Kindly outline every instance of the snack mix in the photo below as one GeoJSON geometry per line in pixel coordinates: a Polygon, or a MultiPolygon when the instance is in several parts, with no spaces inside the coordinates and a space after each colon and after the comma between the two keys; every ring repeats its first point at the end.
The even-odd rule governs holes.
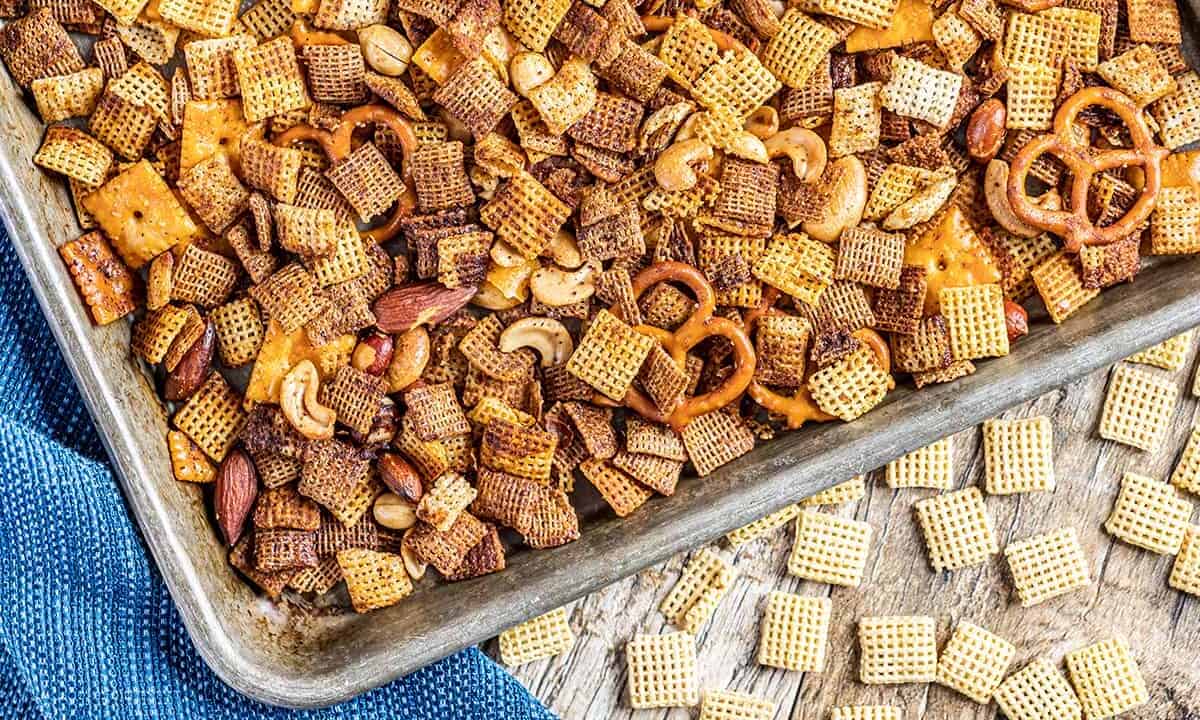
{"type": "MultiPolygon", "coordinates": [[[[132,317],[131,350],[153,371],[172,419],[166,441],[177,480],[210,485],[213,513],[232,565],[269,596],[325,594],[344,579],[353,609],[363,612],[401,602],[430,566],[448,582],[503,570],[512,547],[553,548],[581,535],[572,493],[586,479],[619,517],[748,453],[759,441],[809,422],[852,421],[875,407],[908,375],[918,388],[964,377],[984,358],[1004,356],[1029,327],[1025,305],[1060,323],[1110,286],[1134,279],[1142,254],[1200,253],[1200,197],[1188,144],[1200,139],[1200,78],[1182,59],[1179,16],[1173,4],[1109,0],[792,0],[479,0],[259,0],[242,11],[237,0],[52,0],[34,3],[4,2],[0,58],[48,126],[33,162],[67,181],[83,234],[58,249],[97,325],[132,317]]],[[[726,582],[709,571],[677,613],[683,626],[701,623],[726,582]]],[[[832,559],[843,585],[860,581],[860,558],[793,557],[797,574],[825,573],[832,559]]],[[[780,666],[824,663],[784,646],[780,666]]],[[[975,555],[998,550],[983,517],[975,555]]],[[[975,559],[953,555],[934,562],[951,568],[975,559]]],[[[910,672],[933,678],[933,660],[910,672]]]]}

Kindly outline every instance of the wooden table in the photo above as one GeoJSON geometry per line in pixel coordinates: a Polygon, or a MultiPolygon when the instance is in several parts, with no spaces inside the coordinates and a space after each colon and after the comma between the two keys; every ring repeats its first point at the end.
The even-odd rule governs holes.
{"type": "MultiPolygon", "coordinates": [[[[1167,587],[1172,560],[1122,544],[1105,533],[1102,524],[1112,506],[1121,476],[1127,469],[1166,479],[1198,417],[1197,400],[1191,393],[1195,348],[1184,370],[1173,374],[1182,393],[1172,428],[1160,451],[1152,454],[1100,439],[1096,432],[1109,372],[1096,373],[1003,414],[1007,418],[1048,415],[1054,427],[1056,487],[1055,493],[985,497],[1002,548],[1011,541],[1070,525],[1076,528],[1091,566],[1092,585],[1026,610],[1018,605],[1002,553],[983,565],[954,572],[934,573],[929,564],[911,505],[935,490],[889,490],[879,469],[868,476],[868,496],[834,512],[873,524],[875,533],[862,587],[844,588],[804,581],[785,573],[792,540],[790,525],[733,551],[721,541],[721,553],[732,558],[740,577],[697,639],[701,687],[749,692],[777,702],[776,719],[826,720],[833,705],[880,703],[905,707],[905,718],[969,720],[997,717],[995,703],[983,707],[940,685],[867,686],[858,682],[857,619],[866,615],[925,614],[937,617],[939,647],[946,641],[953,623],[966,618],[1012,641],[1019,647],[1011,672],[1040,655],[1059,663],[1066,652],[1119,633],[1129,639],[1150,691],[1151,703],[1123,717],[1162,720],[1200,719],[1200,600],[1167,587]],[[759,666],[754,662],[765,596],[771,589],[833,598],[827,669],[821,674],[789,672],[759,666]]],[[[672,631],[657,607],[678,576],[686,557],[681,555],[573,603],[569,617],[579,639],[567,654],[514,669],[515,676],[564,720],[695,717],[697,710],[630,710],[627,700],[624,646],[634,634],[672,631]]],[[[957,486],[983,485],[982,435],[977,427],[953,436],[957,486]]]]}

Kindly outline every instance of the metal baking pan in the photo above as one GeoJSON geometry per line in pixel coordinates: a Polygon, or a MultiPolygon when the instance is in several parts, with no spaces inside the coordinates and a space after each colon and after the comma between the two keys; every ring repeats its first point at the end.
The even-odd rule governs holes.
{"type": "MultiPolygon", "coordinates": [[[[514,552],[505,572],[451,585],[426,580],[406,602],[371,614],[313,612],[265,601],[235,575],[210,524],[200,488],[173,480],[165,443],[166,417],[148,377],[129,352],[129,323],[94,328],[55,248],[80,234],[65,186],[31,164],[43,127],[6,72],[0,76],[0,211],[39,303],[103,439],[131,509],[199,653],[225,683],[264,703],[300,708],[319,707],[343,701],[485,639],[518,622],[568,602],[806,496],[982,420],[1200,323],[1200,257],[1150,260],[1135,282],[1107,291],[1058,328],[1041,316],[1008,357],[981,362],[975,375],[917,392],[904,386],[859,421],[818,425],[783,435],[705,478],[684,480],[673,498],[656,497],[628,519],[617,519],[604,509],[585,513],[581,540],[555,550],[514,552]]],[[[1194,10],[1184,7],[1184,29],[1196,28],[1194,10]]]]}

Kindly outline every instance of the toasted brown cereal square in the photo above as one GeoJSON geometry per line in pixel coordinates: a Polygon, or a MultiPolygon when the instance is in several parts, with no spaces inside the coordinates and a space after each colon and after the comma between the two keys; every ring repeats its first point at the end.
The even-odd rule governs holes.
{"type": "Polygon", "coordinates": [[[762,64],[789,88],[802,88],[821,64],[826,61],[827,54],[839,41],[837,34],[826,26],[812,19],[797,8],[790,8],[780,20],[780,29],[768,42],[762,53],[762,64]]]}
{"type": "Polygon", "coordinates": [[[738,416],[718,410],[696,417],[682,429],[681,436],[689,457],[699,476],[703,477],[723,465],[747,453],[754,447],[755,437],[753,433],[738,416]]]}
{"type": "Polygon", "coordinates": [[[472,231],[447,236],[437,239],[438,273],[438,281],[448,288],[455,288],[479,285],[484,281],[489,264],[489,250],[493,243],[493,233],[481,231],[472,231]]]}
{"type": "MultiPolygon", "coordinates": [[[[696,264],[703,271],[714,287],[718,304],[739,307],[755,307],[761,303],[762,284],[750,274],[754,263],[762,258],[766,245],[764,238],[714,232],[705,232],[699,239],[696,264]]],[[[645,296],[647,303],[657,302],[663,305],[663,311],[668,309],[667,303],[679,300],[672,294],[655,297],[656,290],[650,290],[645,296]]],[[[679,321],[683,321],[683,304],[671,309],[681,314],[679,321]]],[[[686,308],[692,306],[689,297],[686,308]]]]}
{"type": "Polygon", "coordinates": [[[449,531],[459,516],[472,502],[476,498],[477,492],[463,476],[456,473],[447,473],[436,479],[431,487],[422,497],[416,510],[418,520],[428,523],[443,532],[449,531]]]}
{"type": "Polygon", "coordinates": [[[362,220],[367,221],[387,211],[404,191],[404,185],[400,177],[373,143],[366,143],[350,153],[347,157],[336,163],[326,172],[326,176],[351,205],[362,220]]]}
{"type": "Polygon", "coordinates": [[[318,561],[315,546],[315,534],[310,531],[286,529],[265,529],[254,532],[254,542],[255,568],[261,572],[271,572],[317,566],[318,561]]]}
{"type": "Polygon", "coordinates": [[[1192,512],[1192,503],[1179,497],[1171,485],[1136,473],[1125,472],[1114,508],[1105,523],[1105,528],[1108,533],[1132,545],[1160,554],[1174,554],[1178,552],[1192,512]]]}
{"type": "Polygon", "coordinates": [[[538,481],[484,468],[479,471],[477,482],[478,495],[472,505],[472,511],[511,527],[523,536],[527,544],[534,548],[556,547],[579,538],[579,524],[575,511],[563,490],[549,487],[538,481]]]}
{"type": "Polygon", "coordinates": [[[183,308],[171,305],[167,305],[157,310],[148,312],[134,323],[130,342],[132,351],[148,363],[156,364],[162,361],[175,339],[195,312],[193,308],[183,308]]]}
{"type": "Polygon", "coordinates": [[[995,283],[957,288],[943,288],[939,295],[939,303],[948,328],[952,353],[955,360],[972,360],[984,357],[1005,356],[1010,351],[1005,316],[1003,292],[999,285],[995,283]]]}
{"type": "Polygon", "coordinates": [[[200,248],[194,244],[189,244],[180,257],[175,269],[171,297],[174,300],[186,303],[194,303],[206,308],[212,308],[223,303],[233,289],[238,279],[237,267],[234,262],[218,254],[200,248]]]}
{"type": "Polygon", "coordinates": [[[571,213],[570,207],[561,202],[530,174],[522,172],[508,180],[480,210],[480,220],[494,230],[498,239],[507,243],[528,259],[534,257],[548,245],[571,213]]]}
{"type": "Polygon", "coordinates": [[[686,450],[679,435],[668,426],[651,423],[635,416],[626,419],[626,448],[630,453],[648,454],[679,461],[687,461],[686,450]]]}
{"type": "Polygon", "coordinates": [[[401,555],[359,548],[343,550],[337,553],[337,562],[346,581],[351,603],[355,611],[361,613],[393,605],[411,594],[413,587],[401,555]]]}
{"type": "Polygon", "coordinates": [[[487,62],[481,58],[464,63],[435,93],[433,99],[453,116],[465,124],[477,140],[492,132],[501,119],[508,113],[518,99],[500,80],[487,62]]]}
{"type": "Polygon", "coordinates": [[[1169,378],[1128,365],[1121,364],[1114,369],[1105,401],[1099,428],[1099,436],[1148,451],[1153,451],[1160,445],[1170,423],[1178,397],[1178,390],[1169,378]]]}
{"type": "Polygon", "coordinates": [[[636,134],[641,121],[643,109],[641,104],[633,100],[599,91],[594,102],[587,114],[567,128],[567,134],[575,140],[618,153],[631,151],[635,147],[637,140],[636,134]]]}
{"type": "Polygon", "coordinates": [[[620,53],[614,62],[603,70],[603,75],[614,89],[642,103],[650,101],[667,76],[667,67],[658,57],[631,40],[626,39],[621,42],[620,53]]]}
{"type": "Polygon", "coordinates": [[[504,328],[499,316],[489,315],[479,320],[463,337],[458,346],[460,351],[473,366],[489,377],[501,381],[514,382],[530,378],[534,360],[532,352],[527,349],[519,349],[508,353],[500,351],[498,346],[499,338],[504,328]]]}
{"type": "Polygon", "coordinates": [[[833,89],[829,57],[827,56],[818,61],[805,83],[796,87],[789,87],[784,90],[779,110],[780,119],[795,123],[803,123],[830,117],[833,111],[833,89]]]}
{"type": "Polygon", "coordinates": [[[298,490],[300,494],[312,499],[336,514],[348,507],[353,500],[358,487],[367,481],[370,468],[369,457],[356,447],[340,440],[315,440],[308,443],[305,449],[298,490]]]}
{"type": "Polygon", "coordinates": [[[315,278],[298,263],[291,263],[249,289],[250,294],[266,312],[268,316],[278,323],[285,333],[291,333],[297,330],[323,310],[325,306],[319,295],[319,286],[315,278]]]}
{"type": "Polygon", "coordinates": [[[697,678],[695,638],[687,632],[675,632],[661,635],[638,635],[627,644],[625,652],[628,669],[628,692],[631,706],[636,709],[664,707],[689,707],[699,703],[699,683],[697,678]]]}
{"type": "Polygon", "coordinates": [[[253,544],[252,535],[248,533],[242,537],[229,553],[229,561],[232,566],[244,575],[267,594],[271,599],[278,599],[292,577],[296,574],[297,570],[285,570],[267,573],[258,571],[253,562],[253,544]]]}
{"type": "Polygon", "coordinates": [[[157,124],[158,120],[152,108],[134,103],[111,92],[106,91],[100,98],[95,109],[88,122],[88,129],[93,135],[111,148],[121,157],[132,160],[139,158],[147,148],[157,124]]]}
{"type": "Polygon", "coordinates": [[[344,222],[338,222],[331,252],[325,255],[308,257],[305,262],[320,286],[326,288],[356,280],[368,272],[370,265],[366,252],[364,241],[353,224],[344,222]]]}
{"type": "Polygon", "coordinates": [[[233,61],[235,51],[252,47],[255,43],[254,39],[245,35],[231,35],[233,36],[198,40],[185,44],[183,50],[187,68],[187,76],[191,82],[191,92],[194,97],[207,100],[233,97],[240,94],[236,67],[233,61]]]}
{"type": "Polygon", "coordinates": [[[568,616],[565,607],[560,607],[548,613],[531,619],[506,630],[499,635],[499,649],[502,662],[509,667],[513,667],[560,654],[570,648],[575,643],[575,636],[568,622],[568,616]]]}
{"type": "Polygon", "coordinates": [[[919,330],[927,289],[926,269],[920,266],[904,265],[901,269],[896,289],[876,288],[872,309],[876,321],[875,325],[876,329],[900,335],[913,335],[919,330]]]}
{"type": "Polygon", "coordinates": [[[449,383],[441,383],[412,389],[405,393],[405,402],[408,407],[408,416],[412,421],[418,436],[423,440],[440,440],[452,435],[468,434],[471,429],[453,388],[449,383]]]}
{"type": "Polygon", "coordinates": [[[101,142],[81,130],[66,126],[52,126],[47,129],[41,145],[33,158],[34,164],[58,173],[92,187],[100,186],[107,177],[113,162],[112,152],[101,142]]]}
{"type": "Polygon", "coordinates": [[[177,186],[184,199],[210,230],[218,235],[248,208],[249,192],[234,173],[226,156],[218,154],[196,164],[181,174],[177,186]]]}
{"type": "Polygon", "coordinates": [[[625,473],[602,460],[591,458],[582,462],[578,467],[583,475],[596,489],[618,517],[624,517],[632,513],[654,494],[625,473]]]}
{"type": "Polygon", "coordinates": [[[502,10],[498,0],[468,0],[459,4],[454,16],[442,25],[452,44],[466,59],[478,56],[483,49],[488,36],[500,23],[502,10]]]}
{"type": "Polygon", "coordinates": [[[116,250],[132,269],[138,269],[155,256],[179,243],[192,238],[197,233],[197,228],[170,188],[149,162],[144,160],[133,165],[109,180],[98,189],[85,197],[83,203],[113,244],[116,250]]]}
{"type": "Polygon", "coordinates": [[[755,377],[760,383],[785,387],[800,387],[804,383],[806,351],[812,331],[812,325],[806,318],[788,315],[765,315],[757,320],[755,332],[755,347],[757,358],[755,377]]]}
{"type": "Polygon", "coordinates": [[[244,138],[240,145],[240,164],[242,175],[250,185],[270,193],[278,202],[290,204],[296,201],[303,158],[301,151],[294,148],[284,148],[259,139],[244,138]]]}
{"type": "Polygon", "coordinates": [[[562,20],[566,16],[571,5],[570,0],[517,0],[504,3],[503,22],[508,31],[524,45],[534,52],[542,52],[562,20]]]}
{"type": "Polygon", "coordinates": [[[955,477],[953,465],[952,435],[912,452],[889,463],[886,467],[886,482],[890,488],[930,488],[942,490],[948,490],[953,487],[955,477]]]}
{"type": "Polygon", "coordinates": [[[273,215],[280,247],[285,250],[304,257],[320,257],[332,254],[347,224],[340,222],[334,211],[325,209],[313,209],[280,203],[274,206],[273,215]]]}
{"type": "Polygon", "coordinates": [[[1005,547],[1004,552],[1021,606],[1029,607],[1090,584],[1088,563],[1073,527],[1067,527],[1056,531],[1012,542],[1005,547]]]}
{"type": "Polygon", "coordinates": [[[227,383],[219,373],[214,372],[172,417],[173,424],[199,446],[212,460],[220,462],[235,442],[245,420],[241,395],[227,383]]]}
{"type": "Polygon", "coordinates": [[[721,188],[712,211],[719,218],[728,218],[755,228],[764,227],[766,231],[760,235],[770,234],[775,212],[775,197],[779,182],[779,166],[769,163],[760,163],[727,156],[722,166],[720,181],[721,188]]]}
{"type": "MultiPolygon", "coordinates": [[[[998,228],[986,228],[978,237],[999,264],[1002,272],[1001,286],[1007,299],[1020,302],[1033,295],[1036,289],[1032,276],[1033,269],[1055,254],[1058,245],[1050,234],[1044,233],[1031,238],[1020,237],[1006,232],[998,228]]],[[[1080,258],[1085,257],[1081,250],[1080,258]]]]}
{"type": "Polygon", "coordinates": [[[611,410],[579,402],[567,402],[562,405],[562,412],[570,419],[580,439],[590,456],[601,459],[611,459],[617,450],[617,440],[613,427],[613,414],[611,410]]]}
{"type": "Polygon", "coordinates": [[[1150,232],[1150,245],[1152,254],[1191,254],[1200,253],[1200,198],[1191,186],[1161,188],[1158,200],[1151,217],[1150,232]]]}
{"type": "Polygon", "coordinates": [[[39,78],[31,82],[31,89],[40,115],[44,123],[54,123],[74,117],[88,116],[95,107],[104,85],[104,72],[98,68],[87,68],[82,70],[62,75],[39,78]]]}
{"type": "Polygon", "coordinates": [[[847,229],[841,236],[834,276],[838,279],[854,281],[879,288],[895,289],[899,287],[905,243],[903,234],[887,233],[867,228],[856,227],[847,229]]]}
{"type": "Polygon", "coordinates": [[[946,383],[973,374],[977,367],[970,361],[955,361],[944,368],[936,370],[913,373],[914,383],[918,389],[933,384],[946,383]]]}
{"type": "Polygon", "coordinates": [[[640,483],[663,495],[669,496],[673,494],[680,477],[684,462],[665,458],[654,455],[627,452],[622,450],[616,453],[611,461],[614,466],[628,474],[640,483]]]}
{"type": "Polygon", "coordinates": [[[688,384],[688,378],[684,371],[660,345],[655,344],[644,362],[637,376],[637,381],[646,391],[658,407],[665,412],[674,408],[682,400],[688,384]]]}
{"type": "Polygon", "coordinates": [[[76,287],[85,301],[94,322],[99,325],[106,325],[134,311],[137,305],[137,279],[130,269],[113,251],[103,234],[93,231],[60,246],[58,251],[76,287]]]}
{"type": "Polygon", "coordinates": [[[961,620],[955,628],[938,661],[936,681],[940,684],[956,690],[977,703],[987,704],[1003,680],[1008,667],[1016,653],[1016,647],[1008,641],[966,620],[961,620]]]}
{"type": "Polygon", "coordinates": [[[1192,70],[1176,77],[1177,91],[1165,96],[1151,106],[1152,116],[1159,124],[1159,135],[1164,145],[1171,149],[1176,149],[1200,139],[1200,77],[1192,70]]]}
{"type": "Polygon", "coordinates": [[[484,432],[480,445],[479,459],[484,466],[534,480],[546,481],[550,478],[551,462],[557,442],[557,435],[535,428],[527,428],[500,420],[495,420],[488,425],[484,432]]]}
{"type": "Polygon", "coordinates": [[[462,142],[455,141],[442,143],[430,143],[419,146],[413,153],[412,170],[417,193],[419,208],[424,212],[428,212],[472,204],[475,197],[465,171],[462,142]]]}
{"type": "Polygon", "coordinates": [[[860,681],[867,684],[888,684],[933,682],[936,678],[937,661],[936,622],[931,616],[871,616],[861,618],[858,625],[858,634],[861,651],[860,668],[860,681]]]}
{"type": "Polygon", "coordinates": [[[973,486],[962,490],[947,493],[918,501],[915,506],[925,540],[931,564],[936,571],[959,569],[982,563],[999,550],[991,520],[986,511],[980,491],[973,486]]]}
{"type": "Polygon", "coordinates": [[[1172,44],[1179,45],[1182,40],[1180,16],[1178,8],[1174,3],[1163,0],[1127,0],[1125,6],[1130,39],[1136,42],[1172,44]]]}
{"type": "Polygon", "coordinates": [[[304,45],[299,52],[307,71],[309,93],[314,101],[340,104],[357,104],[363,102],[367,95],[364,80],[366,67],[360,47],[355,44],[335,45],[304,45]]]}
{"type": "Polygon", "coordinates": [[[340,366],[333,377],[322,386],[320,398],[322,403],[335,411],[338,421],[355,431],[364,435],[368,433],[383,401],[385,388],[383,379],[369,374],[350,366],[340,366]]]}
{"type": "Polygon", "coordinates": [[[298,64],[294,46],[290,37],[281,37],[256,47],[236,49],[233,54],[245,117],[251,123],[291,111],[308,107],[310,102],[303,75],[298,64]]]}
{"type": "Polygon", "coordinates": [[[84,69],[85,65],[76,46],[48,8],[39,8],[22,17],[7,23],[0,32],[0,56],[16,83],[28,90],[35,80],[78,72],[84,69]]]}
{"type": "Polygon", "coordinates": [[[364,291],[355,280],[331,285],[320,290],[316,298],[319,312],[305,323],[304,330],[310,343],[319,348],[335,342],[347,343],[347,337],[352,339],[354,334],[374,324],[377,320],[370,308],[369,301],[364,291]]]}
{"type": "Polygon", "coordinates": [[[1075,689],[1087,718],[1107,718],[1122,714],[1144,704],[1149,701],[1149,694],[1142,675],[1126,641],[1119,638],[1112,638],[1065,654],[1065,661],[1071,682],[1075,689]]]}
{"type": "Polygon", "coordinates": [[[856,588],[861,584],[870,547],[873,530],[870,524],[839,517],[813,510],[801,510],[796,520],[794,544],[787,565],[790,574],[812,581],[856,588]]]}

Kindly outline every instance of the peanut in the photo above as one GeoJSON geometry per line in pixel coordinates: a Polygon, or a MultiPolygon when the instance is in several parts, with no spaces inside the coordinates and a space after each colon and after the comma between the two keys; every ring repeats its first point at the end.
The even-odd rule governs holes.
{"type": "Polygon", "coordinates": [[[972,113],[966,129],[966,144],[968,153],[973,160],[985,163],[993,159],[1001,148],[1006,136],[1006,121],[1007,111],[1004,103],[994,97],[979,105],[972,113]]]}

